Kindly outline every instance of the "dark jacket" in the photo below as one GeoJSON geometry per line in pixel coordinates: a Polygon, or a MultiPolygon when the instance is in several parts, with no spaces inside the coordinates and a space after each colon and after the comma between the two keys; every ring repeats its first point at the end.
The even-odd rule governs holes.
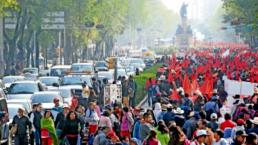
{"type": "Polygon", "coordinates": [[[34,112],[33,113],[34,116],[33,120],[33,124],[36,130],[40,130],[41,129],[40,125],[40,121],[42,117],[41,113],[37,111],[36,111],[34,112]]]}
{"type": "Polygon", "coordinates": [[[59,128],[57,129],[62,129],[64,125],[65,121],[65,117],[63,113],[64,112],[60,112],[59,114],[58,112],[56,119],[54,123],[55,123],[55,127],[59,128]]]}
{"type": "Polygon", "coordinates": [[[32,125],[28,117],[26,116],[18,117],[18,115],[15,115],[13,119],[12,125],[13,123],[13,125],[17,124],[17,130],[16,134],[19,135],[23,135],[27,133],[27,128],[28,130],[27,126],[28,126],[30,130],[32,127],[32,125]]]}
{"type": "Polygon", "coordinates": [[[247,133],[253,133],[251,132],[258,134],[258,125],[256,125],[256,126],[247,130],[247,133]]]}
{"type": "Polygon", "coordinates": [[[81,132],[79,131],[80,127],[80,120],[78,119],[74,119],[76,120],[65,120],[65,121],[62,133],[61,138],[65,137],[67,135],[77,135],[81,132]]]}
{"type": "Polygon", "coordinates": [[[174,117],[175,115],[172,111],[168,111],[164,114],[163,119],[166,124],[167,124],[171,121],[174,121],[174,117]]]}

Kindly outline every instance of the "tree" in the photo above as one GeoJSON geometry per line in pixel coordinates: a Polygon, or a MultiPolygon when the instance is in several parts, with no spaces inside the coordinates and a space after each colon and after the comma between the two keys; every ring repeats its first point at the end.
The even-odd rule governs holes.
{"type": "Polygon", "coordinates": [[[258,1],[256,0],[247,0],[249,1],[243,0],[223,0],[223,6],[226,11],[226,20],[230,22],[235,28],[236,33],[240,34],[241,36],[245,38],[248,43],[249,43],[251,47],[255,47],[258,46],[258,20],[258,1]]]}
{"type": "Polygon", "coordinates": [[[3,35],[4,26],[3,25],[3,17],[6,13],[6,10],[15,9],[17,8],[17,5],[16,0],[1,0],[0,3],[0,67],[1,65],[0,70],[0,75],[3,75],[4,73],[5,66],[4,59],[4,53],[3,49],[4,51],[3,35]]]}

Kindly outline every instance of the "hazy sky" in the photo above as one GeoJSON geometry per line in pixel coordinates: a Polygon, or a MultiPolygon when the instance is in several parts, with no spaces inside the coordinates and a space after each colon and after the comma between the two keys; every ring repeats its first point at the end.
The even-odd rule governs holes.
{"type": "Polygon", "coordinates": [[[221,2],[221,0],[161,0],[164,4],[165,6],[174,11],[178,13],[179,13],[180,9],[180,8],[183,3],[184,2],[188,4],[188,17],[191,19],[196,19],[203,20],[203,18],[210,16],[211,16],[217,7],[221,2]]]}

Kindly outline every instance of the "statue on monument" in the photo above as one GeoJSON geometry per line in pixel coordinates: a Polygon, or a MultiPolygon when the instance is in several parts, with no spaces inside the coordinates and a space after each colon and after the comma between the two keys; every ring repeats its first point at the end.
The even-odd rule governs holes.
{"type": "Polygon", "coordinates": [[[188,4],[183,3],[183,5],[182,5],[180,10],[180,14],[182,18],[186,18],[187,16],[187,10],[188,4]]]}

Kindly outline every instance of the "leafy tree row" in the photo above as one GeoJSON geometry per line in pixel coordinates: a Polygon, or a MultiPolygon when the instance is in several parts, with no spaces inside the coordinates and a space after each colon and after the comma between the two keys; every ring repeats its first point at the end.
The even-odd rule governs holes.
{"type": "Polygon", "coordinates": [[[236,32],[242,36],[251,46],[252,47],[257,47],[258,45],[258,1],[256,0],[223,0],[223,7],[226,11],[225,20],[231,23],[234,27],[236,32]]]}

